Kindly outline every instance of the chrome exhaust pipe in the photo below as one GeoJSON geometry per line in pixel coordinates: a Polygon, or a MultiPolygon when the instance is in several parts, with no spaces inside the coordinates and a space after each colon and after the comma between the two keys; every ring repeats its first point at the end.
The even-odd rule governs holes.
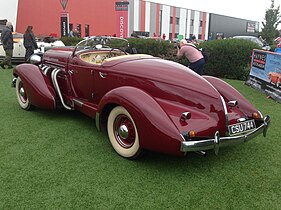
{"type": "Polygon", "coordinates": [[[51,77],[54,87],[56,91],[59,96],[61,102],[64,108],[68,110],[72,110],[72,108],[66,105],[63,99],[59,86],[57,80],[57,75],[61,70],[57,68],[55,69],[51,72],[51,77]]]}
{"type": "Polygon", "coordinates": [[[207,157],[207,153],[204,151],[196,151],[195,153],[201,156],[206,157],[207,157]]]}

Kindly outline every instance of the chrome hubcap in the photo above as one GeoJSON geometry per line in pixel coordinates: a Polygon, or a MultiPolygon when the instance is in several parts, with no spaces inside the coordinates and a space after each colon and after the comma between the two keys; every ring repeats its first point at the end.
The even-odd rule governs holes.
{"type": "Polygon", "coordinates": [[[20,95],[23,97],[25,97],[25,92],[23,87],[21,87],[19,91],[20,95]]]}
{"type": "Polygon", "coordinates": [[[129,135],[129,131],[126,125],[122,124],[124,125],[121,125],[118,132],[121,138],[126,139],[127,139],[129,135]]]}
{"type": "Polygon", "coordinates": [[[114,132],[116,140],[119,144],[121,146],[125,148],[130,148],[135,142],[136,135],[134,125],[132,121],[125,115],[120,115],[115,119],[114,124],[114,132]]]}

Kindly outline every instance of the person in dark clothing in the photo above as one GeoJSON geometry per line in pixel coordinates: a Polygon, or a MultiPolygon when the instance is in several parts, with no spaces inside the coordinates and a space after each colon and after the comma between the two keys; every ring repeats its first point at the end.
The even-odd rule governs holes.
{"type": "Polygon", "coordinates": [[[33,26],[28,26],[25,32],[24,37],[24,46],[26,50],[25,59],[25,61],[29,61],[30,56],[34,53],[34,50],[38,48],[37,41],[36,43],[35,37],[32,30],[33,28],[33,26]]]}
{"type": "Polygon", "coordinates": [[[14,48],[13,44],[13,40],[12,29],[13,27],[11,22],[7,22],[6,25],[6,26],[3,30],[1,34],[1,42],[2,42],[5,53],[5,55],[6,55],[4,59],[0,64],[0,66],[4,69],[5,69],[5,65],[8,65],[8,68],[13,68],[11,63],[11,59],[13,54],[13,48],[14,48]]]}

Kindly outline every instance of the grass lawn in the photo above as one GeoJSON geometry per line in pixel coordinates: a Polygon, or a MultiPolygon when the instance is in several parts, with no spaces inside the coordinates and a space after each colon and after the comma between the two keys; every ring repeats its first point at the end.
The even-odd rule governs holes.
{"type": "Polygon", "coordinates": [[[10,86],[12,78],[12,70],[0,70],[0,199],[0,209],[136,209],[281,209],[281,143],[280,134],[281,104],[269,99],[263,94],[247,86],[241,81],[227,80],[252,102],[262,113],[271,115],[272,122],[268,132],[267,138],[259,137],[245,144],[234,147],[222,148],[217,157],[212,152],[205,158],[192,153],[185,157],[177,157],[153,153],[148,153],[139,160],[131,161],[118,156],[111,147],[106,135],[97,131],[93,120],[77,112],[61,111],[49,111],[37,109],[28,112],[21,109],[16,100],[15,89],[10,86]]]}

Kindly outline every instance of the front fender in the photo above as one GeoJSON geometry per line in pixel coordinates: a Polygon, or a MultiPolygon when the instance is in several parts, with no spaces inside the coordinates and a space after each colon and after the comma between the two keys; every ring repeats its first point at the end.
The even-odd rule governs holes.
{"type": "Polygon", "coordinates": [[[20,77],[22,81],[25,90],[28,98],[31,104],[37,107],[45,109],[56,109],[55,92],[51,82],[48,77],[44,75],[39,67],[31,64],[19,64],[14,70],[14,75],[20,77]]]}
{"type": "MultiPolygon", "coordinates": [[[[157,102],[149,95],[145,92],[139,89],[132,87],[120,87],[109,92],[103,97],[98,107],[98,112],[102,113],[102,111],[107,105],[112,104],[116,104],[122,106],[127,109],[133,118],[137,127],[139,135],[140,142],[140,146],[145,149],[152,150],[158,152],[171,154],[178,155],[182,155],[185,153],[180,152],[180,145],[182,140],[183,140],[178,130],[171,120],[165,112],[157,102]]],[[[103,117],[101,113],[100,121],[103,117]]]]}

